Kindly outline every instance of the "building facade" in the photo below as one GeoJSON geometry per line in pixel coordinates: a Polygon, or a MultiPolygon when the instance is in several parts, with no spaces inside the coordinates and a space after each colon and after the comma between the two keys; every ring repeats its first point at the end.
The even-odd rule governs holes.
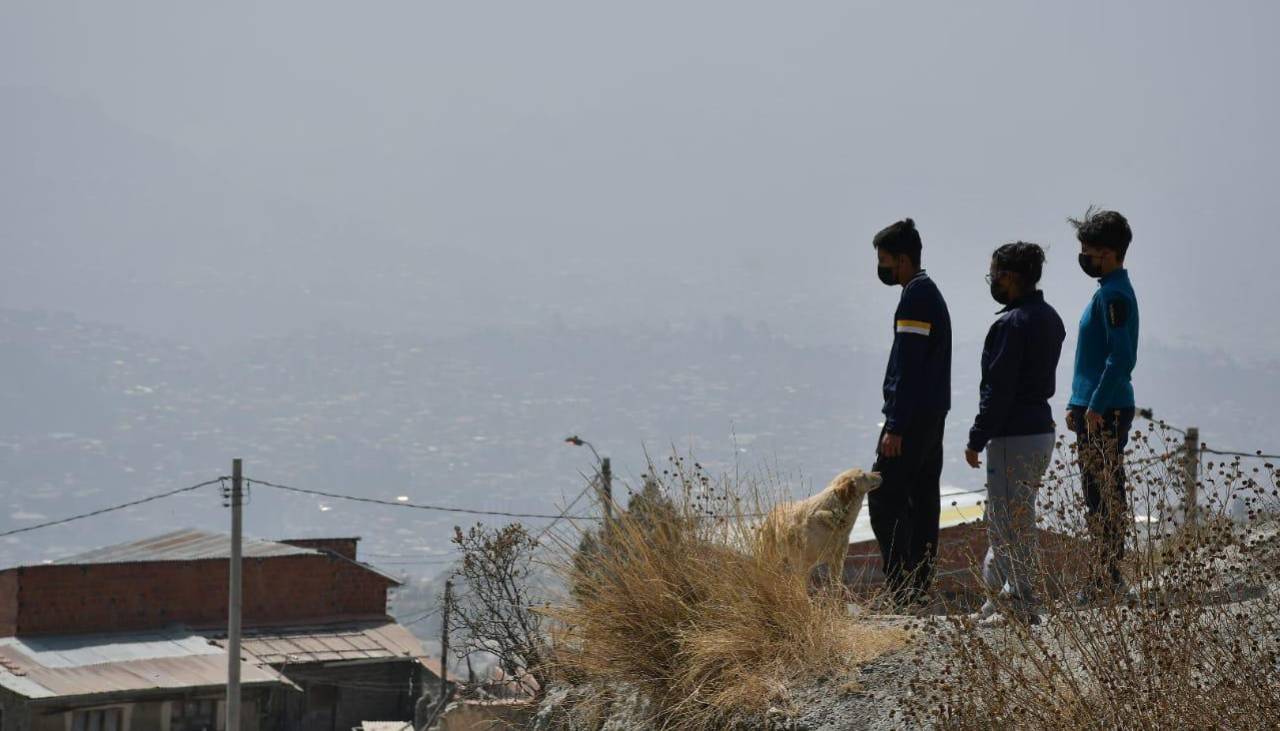
{"type": "MultiPolygon", "coordinates": [[[[98,549],[47,564],[0,570],[0,731],[225,731],[226,633],[230,538],[222,534],[182,530],[135,542],[98,549]]],[[[418,697],[439,687],[439,663],[426,659],[419,642],[387,615],[387,594],[399,581],[358,559],[356,537],[273,541],[246,540],[243,544],[242,728],[253,731],[345,731],[366,720],[411,721],[418,697]]]]}

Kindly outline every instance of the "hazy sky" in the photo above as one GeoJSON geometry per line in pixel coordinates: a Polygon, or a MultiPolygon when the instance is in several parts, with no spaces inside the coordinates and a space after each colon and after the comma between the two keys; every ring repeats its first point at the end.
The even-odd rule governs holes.
{"type": "Polygon", "coordinates": [[[439,2],[89,2],[5,2],[0,13],[0,306],[55,308],[195,341],[339,322],[433,334],[484,326],[541,325],[560,315],[567,324],[692,322],[732,314],[800,339],[884,344],[895,292],[876,283],[869,238],[892,219],[913,215],[926,240],[926,264],[951,302],[958,338],[980,338],[994,311],[982,279],[990,249],[1008,239],[1025,238],[1051,246],[1045,289],[1071,322],[1093,287],[1074,266],[1075,243],[1063,219],[1095,201],[1128,214],[1136,233],[1130,262],[1143,310],[1144,338],[1206,344],[1251,356],[1280,357],[1271,212],[1280,193],[1278,4],[1271,2],[852,3],[848,2],[443,3],[439,2]]]}

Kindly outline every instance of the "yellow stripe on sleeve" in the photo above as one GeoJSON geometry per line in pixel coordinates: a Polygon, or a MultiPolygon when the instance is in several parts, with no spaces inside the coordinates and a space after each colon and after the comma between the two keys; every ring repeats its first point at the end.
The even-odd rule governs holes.
{"type": "Polygon", "coordinates": [[[932,324],[927,322],[914,320],[904,320],[896,320],[896,332],[903,333],[917,334],[927,336],[931,334],[932,324]]]}

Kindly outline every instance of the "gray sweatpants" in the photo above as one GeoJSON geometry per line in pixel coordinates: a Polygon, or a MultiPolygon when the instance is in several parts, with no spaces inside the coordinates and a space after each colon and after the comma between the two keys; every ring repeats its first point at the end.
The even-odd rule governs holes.
{"type": "Polygon", "coordinates": [[[1035,602],[1032,574],[1037,546],[1036,517],[1036,500],[1041,481],[1051,459],[1055,441],[1054,433],[996,438],[991,440],[986,451],[988,500],[985,508],[989,545],[983,565],[983,577],[988,587],[1012,599],[1028,603],[1035,602]]]}

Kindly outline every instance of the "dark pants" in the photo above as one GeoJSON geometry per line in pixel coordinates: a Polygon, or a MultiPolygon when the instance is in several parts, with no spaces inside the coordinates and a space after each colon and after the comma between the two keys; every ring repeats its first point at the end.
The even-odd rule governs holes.
{"type": "Polygon", "coordinates": [[[940,479],[942,468],[942,444],[946,413],[929,415],[918,415],[903,435],[901,455],[893,458],[878,456],[873,469],[882,475],[882,486],[868,494],[868,507],[871,525],[880,549],[888,588],[897,601],[906,601],[923,597],[931,584],[937,552],[940,506],[940,479]]]}
{"type": "Polygon", "coordinates": [[[1104,428],[1100,433],[1088,434],[1084,407],[1072,406],[1071,410],[1073,414],[1077,441],[1077,457],[1087,512],[1087,519],[1091,533],[1097,543],[1096,554],[1098,579],[1106,578],[1114,584],[1122,579],[1119,565],[1124,556],[1128,510],[1124,453],[1135,416],[1135,408],[1111,409],[1103,412],[1104,428]]]}

